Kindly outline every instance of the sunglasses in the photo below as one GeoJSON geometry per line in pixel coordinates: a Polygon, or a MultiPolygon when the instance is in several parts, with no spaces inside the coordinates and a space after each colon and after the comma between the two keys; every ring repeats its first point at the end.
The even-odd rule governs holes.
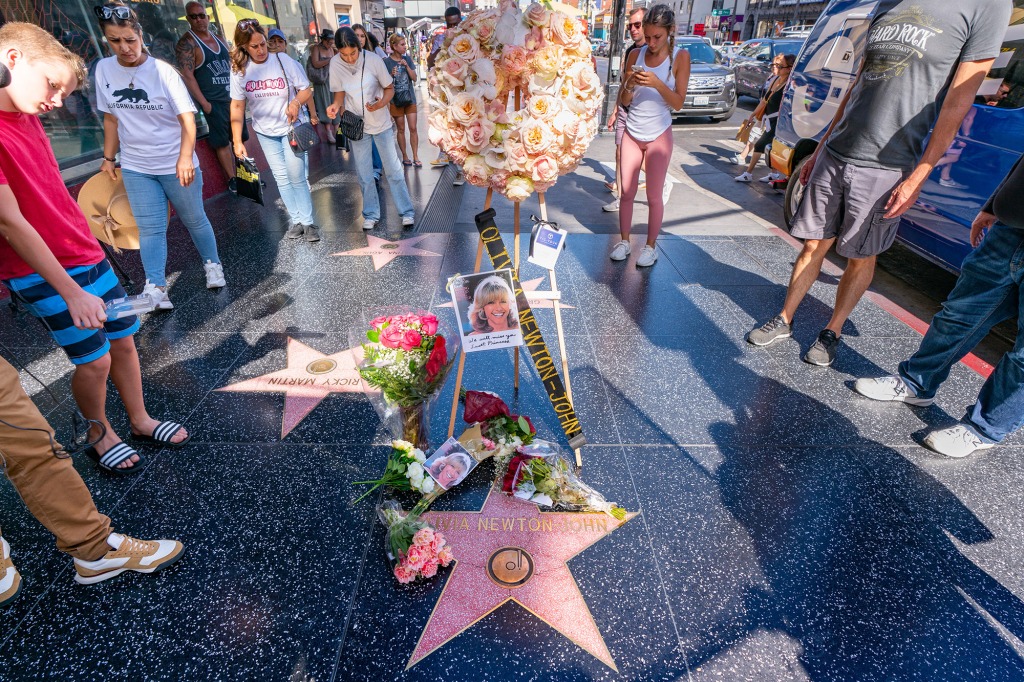
{"type": "Polygon", "coordinates": [[[132,10],[128,6],[114,5],[94,6],[94,12],[98,18],[109,21],[114,18],[124,21],[129,19],[132,14],[132,10]]]}
{"type": "Polygon", "coordinates": [[[245,31],[252,30],[259,28],[260,25],[257,19],[252,18],[248,18],[237,22],[236,27],[241,30],[245,31]]]}
{"type": "Polygon", "coordinates": [[[635,29],[641,29],[643,24],[642,20],[637,22],[629,23],[629,27],[635,29]]]}
{"type": "Polygon", "coordinates": [[[193,20],[198,20],[208,18],[208,15],[204,12],[202,13],[188,13],[187,15],[188,19],[193,20]]]}

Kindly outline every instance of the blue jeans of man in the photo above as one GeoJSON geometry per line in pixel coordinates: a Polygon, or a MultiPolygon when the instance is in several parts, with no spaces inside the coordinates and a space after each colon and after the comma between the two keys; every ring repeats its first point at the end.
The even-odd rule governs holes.
{"type": "Polygon", "coordinates": [[[378,177],[383,168],[382,160],[377,147],[376,142],[372,142],[372,151],[373,169],[378,177]]]}
{"type": "Polygon", "coordinates": [[[308,153],[296,153],[290,145],[287,135],[279,136],[268,136],[257,132],[257,137],[269,164],[292,224],[308,226],[314,224],[313,207],[308,178],[308,153]]]}
{"type": "Polygon", "coordinates": [[[203,181],[201,169],[196,168],[194,182],[183,188],[175,174],[150,175],[122,168],[123,178],[131,209],[139,228],[141,258],[147,280],[158,287],[166,287],[168,200],[188,230],[203,262],[220,263],[214,232],[204,208],[202,191],[203,181]]]}
{"type": "Polygon", "coordinates": [[[899,366],[899,375],[923,398],[933,397],[953,366],[977,345],[995,325],[1015,315],[1019,318],[1016,345],[1001,360],[982,388],[977,400],[965,416],[965,424],[987,443],[1000,442],[1024,423],[1024,300],[1020,296],[1024,265],[1024,231],[996,223],[989,231],[981,245],[966,258],[955,286],[939,312],[935,315],[918,351],[899,366]]]}
{"type": "Polygon", "coordinates": [[[414,217],[415,211],[406,183],[402,164],[398,156],[393,129],[389,128],[383,132],[375,134],[364,134],[363,139],[351,141],[357,174],[362,191],[363,203],[363,219],[378,221],[381,213],[379,197],[373,174],[372,159],[372,147],[375,140],[380,152],[383,168],[388,181],[391,195],[401,217],[414,217]]]}

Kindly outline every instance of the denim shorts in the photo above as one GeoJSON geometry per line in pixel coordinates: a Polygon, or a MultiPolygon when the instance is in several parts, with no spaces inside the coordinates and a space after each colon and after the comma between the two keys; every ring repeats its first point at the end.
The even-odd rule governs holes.
{"type": "Polygon", "coordinates": [[[796,238],[820,240],[836,238],[836,253],[847,258],[865,258],[877,255],[887,250],[895,240],[900,218],[885,218],[885,207],[894,189],[907,176],[903,171],[862,166],[836,158],[827,148],[819,155],[793,222],[791,233],[796,238]]]}
{"type": "MultiPolygon", "coordinates": [[[[38,273],[4,281],[13,296],[26,307],[28,311],[42,322],[58,345],[62,348],[73,364],[80,365],[95,361],[108,353],[110,348],[109,340],[122,338],[134,334],[140,327],[138,316],[130,316],[106,321],[102,329],[79,329],[75,327],[64,299],[38,273]]],[[[96,265],[70,268],[67,272],[77,284],[86,291],[107,301],[126,296],[125,292],[107,260],[105,259],[96,265]]]]}

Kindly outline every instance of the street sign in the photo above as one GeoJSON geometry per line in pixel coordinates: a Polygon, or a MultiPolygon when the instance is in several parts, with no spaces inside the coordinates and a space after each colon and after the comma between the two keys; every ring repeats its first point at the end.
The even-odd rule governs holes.
{"type": "Polygon", "coordinates": [[[729,16],[732,14],[732,10],[728,8],[724,8],[720,9],[712,9],[712,16],[716,16],[720,17],[729,16]]]}

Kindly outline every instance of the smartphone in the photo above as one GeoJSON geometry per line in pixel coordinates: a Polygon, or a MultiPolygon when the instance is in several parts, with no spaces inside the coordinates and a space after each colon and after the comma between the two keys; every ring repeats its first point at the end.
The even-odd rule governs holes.
{"type": "Polygon", "coordinates": [[[631,71],[635,73],[644,71],[644,67],[640,65],[633,65],[631,69],[631,71]]]}

